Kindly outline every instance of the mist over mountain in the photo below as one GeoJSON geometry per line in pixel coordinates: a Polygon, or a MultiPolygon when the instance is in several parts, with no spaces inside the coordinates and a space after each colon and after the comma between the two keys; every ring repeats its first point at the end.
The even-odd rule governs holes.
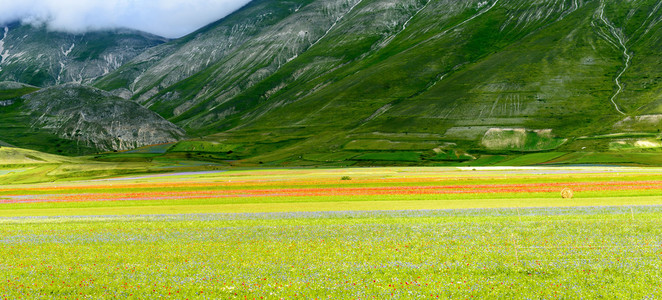
{"type": "Polygon", "coordinates": [[[128,28],[170,38],[180,37],[223,17],[246,4],[249,0],[198,0],[194,1],[176,0],[162,0],[158,1],[144,0],[125,1],[121,0],[87,1],[57,0],[23,0],[19,1],[5,1],[0,4],[0,24],[6,24],[19,21],[36,27],[45,26],[51,31],[55,31],[79,34],[91,31],[108,30],[120,28],[128,28]]]}
{"type": "Polygon", "coordinates": [[[182,38],[150,47],[92,82],[94,86],[139,103],[206,142],[236,145],[233,157],[276,161],[332,152],[340,159],[360,159],[365,153],[408,152],[415,157],[478,156],[482,153],[597,150],[606,151],[625,148],[634,151],[652,151],[660,144],[654,140],[662,125],[662,61],[658,58],[662,48],[661,1],[568,0],[544,1],[522,0],[464,1],[446,0],[270,0],[256,0],[224,18],[182,38]]]}

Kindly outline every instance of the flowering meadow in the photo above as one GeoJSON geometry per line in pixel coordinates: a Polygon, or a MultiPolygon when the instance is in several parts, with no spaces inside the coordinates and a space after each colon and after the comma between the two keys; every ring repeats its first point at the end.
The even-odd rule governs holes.
{"type": "Polygon", "coordinates": [[[32,216],[131,215],[173,214],[341,211],[446,209],[515,207],[557,207],[580,206],[655,205],[662,204],[662,169],[615,168],[529,168],[464,170],[456,168],[399,168],[243,170],[157,174],[103,179],[54,182],[18,185],[0,185],[0,217],[32,216]],[[561,199],[560,194],[563,189],[572,189],[574,196],[570,199],[561,199]]]}
{"type": "Polygon", "coordinates": [[[511,168],[501,169],[407,168],[242,170],[138,175],[128,177],[28,184],[0,185],[0,299],[58,299],[157,298],[190,299],[432,299],[511,298],[534,299],[617,298],[662,299],[662,191],[662,170],[633,168],[511,168]],[[573,190],[573,198],[560,198],[563,189],[573,190]]]}
{"type": "Polygon", "coordinates": [[[660,298],[662,292],[662,206],[640,207],[601,207],[528,209],[492,209],[297,213],[211,214],[155,216],[6,218],[0,219],[0,295],[6,299],[35,298],[97,299],[102,298],[141,298],[276,299],[281,298],[332,299],[505,298],[660,298]]]}

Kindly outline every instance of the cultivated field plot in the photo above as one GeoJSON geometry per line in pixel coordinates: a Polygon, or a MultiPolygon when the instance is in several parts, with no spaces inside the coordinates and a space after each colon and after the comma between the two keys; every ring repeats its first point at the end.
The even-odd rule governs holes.
{"type": "MultiPolygon", "coordinates": [[[[597,167],[552,168],[542,167],[493,167],[489,168],[386,168],[237,170],[138,175],[128,177],[0,186],[0,297],[5,298],[235,298],[239,299],[316,298],[486,298],[662,298],[662,185],[662,170],[649,168],[597,167]],[[571,188],[575,197],[562,200],[560,191],[571,188]]],[[[11,176],[12,170],[5,170],[0,176],[11,176]]]]}
{"type": "Polygon", "coordinates": [[[135,176],[97,180],[65,181],[23,185],[0,185],[0,217],[32,216],[133,215],[210,213],[300,212],[305,211],[353,211],[386,210],[524,207],[608,206],[619,205],[662,205],[662,169],[612,167],[608,168],[590,167],[565,168],[527,167],[486,167],[481,168],[380,168],[334,169],[291,169],[188,172],[135,176]],[[573,199],[561,199],[560,192],[565,188],[573,189],[573,199]]]}
{"type": "Polygon", "coordinates": [[[64,217],[4,219],[0,231],[0,281],[0,294],[5,298],[67,297],[72,298],[247,298],[360,299],[469,298],[616,298],[627,299],[658,298],[662,292],[662,206],[650,207],[444,210],[423,211],[227,214],[128,217],[64,217]]]}

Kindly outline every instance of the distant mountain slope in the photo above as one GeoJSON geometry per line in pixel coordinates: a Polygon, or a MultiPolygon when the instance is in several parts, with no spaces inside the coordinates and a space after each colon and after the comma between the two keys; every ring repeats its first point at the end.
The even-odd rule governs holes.
{"type": "Polygon", "coordinates": [[[17,98],[35,91],[39,90],[39,88],[25,84],[16,82],[6,81],[2,81],[0,84],[0,106],[7,106],[13,103],[13,99],[17,98]]]}
{"type": "Polygon", "coordinates": [[[4,165],[19,164],[23,165],[26,164],[47,164],[69,162],[74,162],[74,160],[70,158],[32,150],[3,146],[5,145],[0,145],[0,163],[4,165]]]}
{"type": "Polygon", "coordinates": [[[0,106],[0,140],[14,145],[53,153],[72,154],[85,154],[99,151],[124,150],[147,145],[177,141],[185,136],[183,130],[136,103],[113,96],[106,92],[94,88],[72,84],[67,84],[38,91],[10,100],[6,100],[5,105],[0,106]]]}
{"type": "MultiPolygon", "coordinates": [[[[627,16],[645,19],[645,13],[652,13],[651,21],[660,16],[653,1],[632,3],[612,2],[603,10],[600,1],[573,2],[569,1],[501,1],[465,3],[466,7],[457,7],[457,1],[432,1],[409,22],[408,27],[386,46],[365,57],[355,56],[351,62],[338,69],[311,80],[298,81],[294,75],[309,66],[307,56],[317,52],[316,58],[333,55],[333,31],[327,36],[328,44],[322,41],[261,84],[219,105],[206,107],[185,116],[202,122],[174,119],[197,129],[215,121],[220,129],[254,122],[267,129],[276,126],[317,126],[331,123],[353,129],[359,125],[377,130],[444,133],[451,129],[450,135],[465,127],[483,126],[483,133],[490,127],[499,126],[546,127],[558,129],[564,134],[589,134],[608,124],[620,120],[622,110],[633,114],[650,112],[636,110],[652,99],[640,90],[630,90],[637,99],[626,99],[628,92],[621,92],[611,101],[617,90],[615,79],[625,66],[625,57],[616,36],[628,37],[627,28],[623,34],[611,24],[627,16]],[[450,18],[446,24],[434,16],[446,16],[456,10],[458,18],[450,18]],[[278,86],[279,93],[272,92],[278,86]]],[[[621,81],[626,87],[629,74],[633,78],[658,78],[662,69],[649,68],[659,63],[645,57],[656,57],[651,53],[659,50],[659,23],[639,24],[650,29],[647,35],[636,38],[646,63],[638,63],[635,53],[621,81]],[[645,72],[633,73],[645,67],[645,72]]],[[[649,79],[647,89],[655,95],[660,87],[659,81],[649,79]]],[[[632,52],[637,43],[627,50],[632,52]]],[[[346,37],[346,31],[338,36],[346,37]]]]}
{"type": "MultiPolygon", "coordinates": [[[[247,41],[255,40],[265,29],[272,28],[311,2],[311,0],[254,0],[240,10],[219,21],[209,25],[189,35],[166,44],[155,47],[143,53],[113,73],[100,79],[95,85],[100,88],[107,90],[113,90],[118,94],[139,99],[143,102],[162,90],[216,63],[242,48],[247,41]]],[[[258,49],[248,49],[253,52],[258,56],[258,49]]]]}
{"type": "Polygon", "coordinates": [[[88,83],[96,78],[111,72],[147,49],[165,42],[166,39],[145,33],[131,30],[118,30],[100,31],[78,34],[55,32],[48,31],[45,27],[38,27],[15,23],[0,27],[0,81],[16,81],[43,87],[72,82],[81,83],[88,83]]]}
{"type": "Polygon", "coordinates": [[[81,34],[51,32],[42,27],[14,24],[0,27],[0,147],[9,145],[71,155],[127,149],[153,144],[172,143],[193,136],[198,139],[158,148],[168,155],[244,163],[276,162],[349,163],[395,162],[416,164],[470,161],[483,156],[531,152],[617,151],[662,152],[662,0],[465,0],[254,0],[238,11],[183,38],[170,41],[144,33],[127,30],[100,31],[81,34]]]}
{"type": "MultiPolygon", "coordinates": [[[[342,0],[337,3],[318,1],[310,4],[253,40],[221,62],[165,90],[148,101],[147,105],[152,109],[192,129],[202,128],[221,119],[231,119],[235,116],[242,114],[258,100],[271,98],[301,83],[308,83],[364,60],[387,45],[426,4],[422,1],[399,1],[396,5],[390,1],[352,1],[342,0]],[[326,6],[339,7],[335,12],[326,6]]],[[[439,18],[439,22],[452,18],[461,8],[448,10],[444,16],[439,18]]],[[[300,92],[294,97],[301,98],[308,93],[322,87],[323,83],[300,92]]],[[[279,100],[273,103],[279,105],[285,104],[279,100]]]]}
{"type": "MultiPolygon", "coordinates": [[[[236,13],[186,38],[157,47],[140,56],[117,71],[101,79],[96,85],[102,89],[121,91],[128,86],[134,97],[166,117],[195,114],[233,99],[249,88],[262,82],[277,71],[298,60],[296,76],[302,80],[314,78],[387,45],[426,5],[426,1],[370,1],[346,0],[324,1],[266,1],[255,1],[236,13]],[[315,55],[308,55],[306,59],[299,59],[299,55],[313,49],[324,49],[331,46],[331,54],[324,50],[315,55]]],[[[449,10],[437,17],[439,22],[449,21],[467,9],[474,9],[477,3],[468,2],[463,4],[444,6],[449,10]]],[[[268,92],[277,92],[281,86],[270,86],[268,92]]]]}

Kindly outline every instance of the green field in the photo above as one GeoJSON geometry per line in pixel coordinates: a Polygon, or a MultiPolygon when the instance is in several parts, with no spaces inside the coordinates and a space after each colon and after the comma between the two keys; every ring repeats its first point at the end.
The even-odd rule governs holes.
{"type": "MultiPolygon", "coordinates": [[[[5,298],[220,298],[224,299],[361,298],[518,298],[539,299],[562,298],[629,298],[654,299],[662,296],[662,186],[662,169],[630,167],[404,167],[378,168],[239,169],[173,172],[141,174],[62,178],[54,182],[13,184],[1,180],[32,170],[30,165],[12,169],[6,165],[0,174],[0,236],[0,297],[5,298]],[[565,187],[574,190],[573,199],[562,199],[559,192],[565,187]]],[[[116,164],[125,167],[142,165],[134,162],[116,164]]],[[[545,160],[564,155],[550,153],[545,160]]]]}
{"type": "Polygon", "coordinates": [[[662,210],[658,206],[623,208],[448,210],[423,211],[243,214],[217,214],[119,217],[27,218],[4,219],[0,231],[0,239],[5,245],[0,252],[0,279],[3,283],[0,293],[5,298],[187,298],[327,298],[476,298],[655,298],[662,295],[662,276],[660,243],[662,210]]]}

